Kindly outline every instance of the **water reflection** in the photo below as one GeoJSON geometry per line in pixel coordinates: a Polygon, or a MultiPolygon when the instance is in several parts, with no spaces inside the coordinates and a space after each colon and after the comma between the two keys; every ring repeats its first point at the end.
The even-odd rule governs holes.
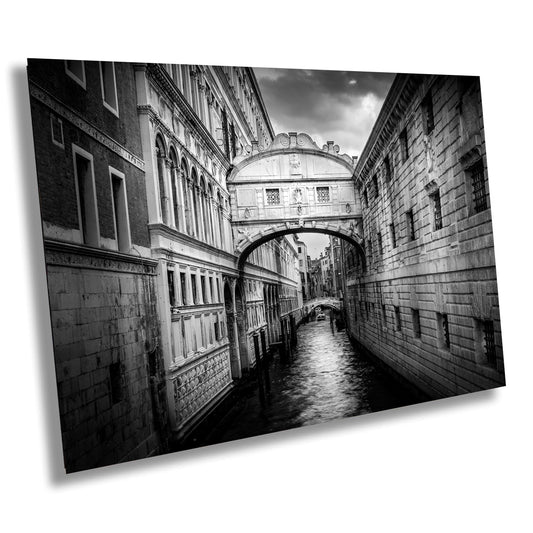
{"type": "Polygon", "coordinates": [[[270,367],[271,391],[264,406],[261,405],[256,385],[249,387],[241,393],[232,409],[214,429],[204,444],[209,444],[263,434],[301,426],[310,425],[414,403],[414,398],[394,382],[370,361],[355,352],[345,332],[332,332],[328,321],[303,324],[298,331],[298,344],[290,364],[284,366],[276,359],[270,367]]]}

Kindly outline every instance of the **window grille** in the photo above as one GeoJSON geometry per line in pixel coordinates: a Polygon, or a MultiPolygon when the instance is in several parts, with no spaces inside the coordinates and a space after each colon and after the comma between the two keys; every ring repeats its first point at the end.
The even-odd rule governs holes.
{"type": "Polygon", "coordinates": [[[472,194],[475,214],[481,212],[487,209],[487,197],[484,172],[483,163],[480,161],[470,169],[472,184],[472,194]]]}
{"type": "Polygon", "coordinates": [[[496,352],[495,345],[494,326],[493,321],[489,320],[483,322],[483,331],[485,354],[487,363],[493,366],[496,366],[496,352]]]}
{"type": "Polygon", "coordinates": [[[412,309],[413,331],[414,335],[416,338],[420,338],[421,336],[420,319],[419,310],[417,309],[412,309]]]}
{"type": "Polygon", "coordinates": [[[379,188],[377,175],[374,175],[372,179],[373,183],[374,195],[377,199],[379,195],[379,188]]]}
{"type": "Polygon", "coordinates": [[[386,156],[384,160],[384,168],[383,166],[384,177],[386,182],[390,182],[390,181],[392,177],[392,171],[390,159],[390,156],[386,156]]]}
{"type": "Polygon", "coordinates": [[[382,236],[380,232],[377,234],[378,240],[378,250],[380,255],[384,254],[383,253],[383,247],[382,236]]]}
{"type": "Polygon", "coordinates": [[[330,194],[329,187],[317,187],[317,197],[318,203],[326,203],[330,202],[330,194]]]}
{"type": "Polygon", "coordinates": [[[451,347],[450,346],[449,323],[447,314],[442,314],[441,317],[441,322],[443,341],[445,347],[447,348],[451,347]]]}
{"type": "Polygon", "coordinates": [[[442,217],[441,203],[440,194],[438,189],[432,196],[434,207],[434,214],[435,230],[439,230],[443,228],[442,217]]]}
{"type": "Polygon", "coordinates": [[[396,331],[401,331],[402,327],[401,321],[400,308],[397,306],[394,307],[394,308],[396,324],[396,331]]]}
{"type": "Polygon", "coordinates": [[[389,226],[390,228],[392,247],[394,248],[397,246],[395,230],[395,227],[393,223],[392,222],[389,226]]]}
{"type": "Polygon", "coordinates": [[[280,203],[280,190],[278,189],[266,189],[267,206],[268,205],[279,205],[280,203]]]}
{"type": "Polygon", "coordinates": [[[412,241],[416,239],[414,224],[414,219],[413,212],[414,211],[410,210],[406,212],[407,233],[408,239],[412,241]]]}
{"type": "Polygon", "coordinates": [[[409,157],[409,149],[408,142],[407,129],[405,128],[400,134],[400,144],[402,157],[402,161],[406,161],[409,157]]]}
{"type": "Polygon", "coordinates": [[[424,99],[422,103],[422,107],[424,119],[424,127],[425,133],[430,134],[433,130],[435,125],[434,121],[433,104],[432,100],[431,93],[429,93],[424,99]]]}
{"type": "Polygon", "coordinates": [[[368,194],[366,188],[363,192],[364,201],[365,205],[365,207],[368,207],[368,194]]]}

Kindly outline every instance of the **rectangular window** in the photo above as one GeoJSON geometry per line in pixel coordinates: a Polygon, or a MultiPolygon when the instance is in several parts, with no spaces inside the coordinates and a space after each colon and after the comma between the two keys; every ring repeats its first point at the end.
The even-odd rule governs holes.
{"type": "Polygon", "coordinates": [[[416,239],[414,224],[414,219],[413,212],[414,211],[410,210],[406,212],[406,224],[407,238],[410,242],[416,239]]]}
{"type": "Polygon", "coordinates": [[[365,207],[368,207],[368,193],[366,187],[363,192],[363,195],[365,207]]]}
{"type": "Polygon", "coordinates": [[[76,192],[78,197],[78,207],[80,227],[82,235],[83,243],[93,246],[99,246],[100,234],[99,227],[95,185],[93,161],[92,155],[73,144],[73,154],[76,192]]]}
{"type": "Polygon", "coordinates": [[[401,319],[400,309],[399,306],[394,306],[395,319],[396,325],[396,331],[400,332],[402,328],[401,319]]]}
{"type": "Polygon", "coordinates": [[[409,149],[407,132],[407,128],[404,128],[404,129],[400,134],[399,138],[400,142],[401,153],[402,157],[402,161],[405,162],[409,157],[409,149]]]}
{"type": "Polygon", "coordinates": [[[420,317],[419,310],[417,309],[412,309],[413,335],[414,333],[415,338],[420,338],[421,336],[420,317]]]}
{"type": "Polygon", "coordinates": [[[437,323],[439,331],[438,330],[438,335],[440,347],[448,349],[450,348],[450,339],[449,328],[448,315],[446,314],[437,313],[437,323]]]}
{"type": "Polygon", "coordinates": [[[213,277],[211,277],[209,278],[210,282],[211,302],[213,303],[218,301],[217,295],[215,291],[215,281],[213,277]]]}
{"type": "Polygon", "coordinates": [[[383,253],[383,245],[381,232],[379,232],[377,233],[378,243],[378,250],[380,255],[384,254],[383,253]]]}
{"type": "Polygon", "coordinates": [[[395,228],[394,223],[391,223],[389,226],[390,229],[391,239],[392,248],[396,248],[397,244],[396,239],[395,228]]]}
{"type": "Polygon", "coordinates": [[[125,179],[124,174],[110,167],[111,188],[112,196],[114,221],[118,250],[124,252],[129,252],[131,248],[131,240],[127,202],[125,179]]]}
{"type": "Polygon", "coordinates": [[[442,229],[443,226],[442,219],[441,202],[439,189],[431,195],[431,199],[433,203],[434,217],[434,225],[435,231],[442,229]]]}
{"type": "Polygon", "coordinates": [[[330,202],[330,192],[329,187],[317,187],[317,199],[318,203],[326,203],[330,202]]]}
{"type": "Polygon", "coordinates": [[[109,386],[111,397],[111,401],[113,405],[119,402],[123,399],[123,389],[122,382],[121,367],[120,362],[114,362],[109,367],[109,386]]]}
{"type": "Polygon", "coordinates": [[[65,70],[66,74],[83,88],[86,89],[86,81],[85,74],[84,61],[65,60],[65,70]]]}
{"type": "Polygon", "coordinates": [[[192,274],[191,277],[192,297],[193,303],[196,304],[198,303],[197,284],[197,278],[196,274],[192,274]]]}
{"type": "Polygon", "coordinates": [[[51,136],[53,144],[61,148],[64,148],[63,125],[62,120],[52,113],[50,114],[51,128],[51,136]]]}
{"type": "Polygon", "coordinates": [[[379,194],[379,187],[377,174],[375,175],[374,175],[372,179],[373,185],[374,194],[375,198],[378,198],[379,194]]]}
{"type": "Polygon", "coordinates": [[[185,272],[180,272],[180,281],[181,291],[182,301],[182,305],[188,305],[188,296],[186,282],[186,276],[185,272]]]}
{"type": "Polygon", "coordinates": [[[279,205],[280,203],[280,190],[278,189],[267,189],[265,190],[266,194],[267,205],[279,205]]]}
{"type": "Polygon", "coordinates": [[[217,290],[217,292],[218,300],[216,301],[221,302],[222,300],[222,299],[220,291],[220,283],[218,277],[216,280],[217,290]]]}
{"type": "Polygon", "coordinates": [[[484,348],[486,360],[489,365],[496,367],[496,350],[495,345],[494,324],[492,320],[484,320],[483,323],[483,332],[484,348]]]}
{"type": "Polygon", "coordinates": [[[472,191],[472,196],[474,211],[476,213],[482,212],[488,208],[486,186],[485,179],[483,162],[481,160],[473,166],[468,171],[471,177],[472,191]]]}
{"type": "Polygon", "coordinates": [[[117,116],[118,116],[118,104],[114,62],[100,62],[101,85],[103,102],[105,107],[117,116]]]}
{"type": "Polygon", "coordinates": [[[176,305],[176,295],[174,279],[174,270],[170,268],[167,269],[167,274],[168,290],[170,306],[173,307],[176,305]]]}
{"type": "Polygon", "coordinates": [[[200,275],[200,280],[201,298],[201,302],[205,303],[209,303],[207,301],[206,282],[205,275],[200,275]]]}
{"type": "Polygon", "coordinates": [[[429,135],[433,130],[435,125],[434,120],[433,106],[432,97],[430,91],[422,101],[422,108],[423,122],[424,132],[429,135]]]}
{"type": "Polygon", "coordinates": [[[383,172],[384,178],[387,183],[389,183],[392,178],[392,172],[391,161],[390,156],[386,156],[384,160],[383,167],[383,172]]]}

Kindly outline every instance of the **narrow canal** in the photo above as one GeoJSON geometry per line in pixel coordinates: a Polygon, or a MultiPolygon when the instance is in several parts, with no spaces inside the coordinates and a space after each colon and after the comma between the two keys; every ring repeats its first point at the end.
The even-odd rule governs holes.
{"type": "Polygon", "coordinates": [[[270,392],[266,394],[266,401],[262,404],[256,381],[240,390],[236,400],[231,409],[213,429],[203,444],[211,444],[249,437],[378,411],[416,403],[415,399],[372,362],[355,351],[345,331],[333,331],[328,320],[302,324],[298,330],[298,345],[293,351],[291,363],[282,364],[276,356],[269,366],[270,392]]]}

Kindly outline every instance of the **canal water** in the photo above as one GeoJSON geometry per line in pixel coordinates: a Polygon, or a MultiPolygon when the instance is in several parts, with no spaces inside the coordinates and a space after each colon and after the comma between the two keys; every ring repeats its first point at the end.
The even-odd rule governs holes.
{"type": "Polygon", "coordinates": [[[355,351],[345,331],[333,331],[329,320],[301,324],[298,330],[298,342],[289,363],[282,364],[276,356],[269,366],[270,392],[266,394],[266,401],[261,402],[257,381],[239,390],[233,406],[215,426],[203,444],[211,444],[249,437],[304,426],[316,424],[416,403],[416,399],[368,359],[355,351]]]}

